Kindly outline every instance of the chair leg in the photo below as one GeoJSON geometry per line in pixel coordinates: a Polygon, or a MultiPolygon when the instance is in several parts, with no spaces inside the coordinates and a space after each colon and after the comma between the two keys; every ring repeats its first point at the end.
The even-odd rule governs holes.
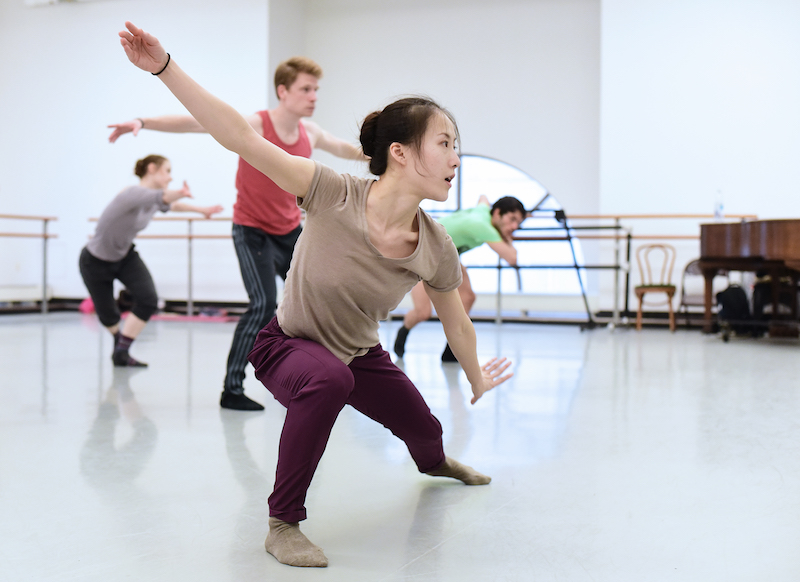
{"type": "Polygon", "coordinates": [[[670,331],[674,332],[676,327],[675,322],[675,317],[673,309],[673,294],[668,294],[669,323],[670,331]]]}
{"type": "Polygon", "coordinates": [[[642,325],[643,303],[643,294],[637,294],[639,302],[636,319],[636,330],[639,331],[642,329],[642,325]]]}

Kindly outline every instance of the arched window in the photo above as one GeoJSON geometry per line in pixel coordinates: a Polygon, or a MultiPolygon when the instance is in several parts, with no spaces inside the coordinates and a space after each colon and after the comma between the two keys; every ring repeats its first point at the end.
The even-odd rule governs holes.
{"type": "MultiPolygon", "coordinates": [[[[474,207],[483,194],[492,202],[503,196],[514,196],[522,202],[526,209],[536,211],[523,222],[521,229],[554,229],[534,232],[517,231],[516,235],[523,235],[563,237],[566,233],[563,224],[556,220],[555,211],[563,209],[557,200],[536,180],[516,167],[501,161],[475,154],[461,154],[461,163],[451,195],[446,202],[424,201],[421,207],[436,217],[460,209],[474,207]]],[[[581,295],[581,288],[575,269],[566,268],[542,269],[522,268],[517,270],[501,269],[501,290],[505,294],[581,295]]],[[[568,241],[515,241],[519,265],[574,265],[572,250],[568,241]]],[[[469,273],[473,288],[478,293],[493,293],[497,291],[497,270],[484,268],[472,268],[469,273]]],[[[499,257],[486,244],[461,255],[462,263],[468,267],[497,266],[499,257]]],[[[575,257],[579,265],[584,263],[580,242],[573,238],[575,257]]]]}

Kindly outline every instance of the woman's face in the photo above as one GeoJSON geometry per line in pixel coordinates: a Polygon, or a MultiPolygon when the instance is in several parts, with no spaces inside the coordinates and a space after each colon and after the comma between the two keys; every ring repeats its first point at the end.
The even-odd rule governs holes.
{"type": "Polygon", "coordinates": [[[150,164],[148,168],[148,173],[157,189],[166,189],[169,184],[172,180],[171,173],[171,164],[169,160],[165,160],[159,168],[154,164],[150,164]]]}
{"type": "Polygon", "coordinates": [[[415,160],[414,169],[422,181],[420,185],[423,189],[425,198],[437,201],[446,201],[455,175],[455,171],[461,163],[456,148],[456,132],[452,121],[442,112],[432,117],[422,141],[421,149],[415,160]]]}

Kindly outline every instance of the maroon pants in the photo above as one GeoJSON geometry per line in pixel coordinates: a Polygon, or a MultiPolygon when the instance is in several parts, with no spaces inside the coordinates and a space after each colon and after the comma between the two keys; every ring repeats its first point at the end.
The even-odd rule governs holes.
{"type": "Polygon", "coordinates": [[[286,336],[274,318],[259,334],[248,358],[255,368],[255,375],[287,410],[280,442],[274,490],[269,498],[270,516],[289,522],[296,522],[306,518],[305,500],[307,491],[339,412],[347,404],[383,425],[405,442],[420,472],[428,472],[440,466],[445,460],[441,426],[412,382],[391,360],[389,354],[378,345],[346,365],[326,348],[314,341],[286,336]]]}

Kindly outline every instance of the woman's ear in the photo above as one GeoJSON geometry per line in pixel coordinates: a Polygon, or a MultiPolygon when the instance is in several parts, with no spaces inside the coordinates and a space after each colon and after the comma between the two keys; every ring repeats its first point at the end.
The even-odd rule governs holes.
{"type": "Polygon", "coordinates": [[[402,165],[406,165],[408,161],[406,153],[406,149],[404,145],[397,142],[393,142],[389,147],[389,152],[392,158],[397,162],[402,165]]]}
{"type": "Polygon", "coordinates": [[[150,162],[147,167],[147,174],[150,174],[155,173],[158,171],[158,167],[156,163],[152,162],[150,162]]]}

